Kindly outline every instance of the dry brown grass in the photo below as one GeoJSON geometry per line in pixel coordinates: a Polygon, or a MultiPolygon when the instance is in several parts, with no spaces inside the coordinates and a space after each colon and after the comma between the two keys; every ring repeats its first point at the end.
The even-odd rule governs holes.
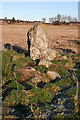
{"type": "MultiPolygon", "coordinates": [[[[78,26],[76,25],[62,25],[58,26],[50,25],[44,25],[46,26],[47,34],[49,41],[49,43],[52,49],[55,48],[70,48],[68,47],[72,48],[76,48],[78,51],[78,47],[77,44],[74,43],[74,40],[78,40],[78,26]]],[[[25,25],[17,25],[13,24],[12,26],[12,24],[8,25],[9,24],[3,25],[2,26],[2,49],[4,49],[4,44],[6,43],[10,43],[12,45],[17,45],[23,48],[23,49],[27,49],[27,31],[30,30],[28,29],[34,25],[29,23],[25,25]]]]}

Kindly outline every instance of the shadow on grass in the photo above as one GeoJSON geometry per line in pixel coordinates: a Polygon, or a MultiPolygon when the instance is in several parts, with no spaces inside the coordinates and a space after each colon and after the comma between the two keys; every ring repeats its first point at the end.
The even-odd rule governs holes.
{"type": "Polygon", "coordinates": [[[18,105],[11,106],[8,108],[8,112],[9,111],[7,115],[11,115],[15,117],[13,118],[7,118],[7,119],[5,118],[6,114],[5,115],[6,109],[3,110],[3,114],[4,118],[2,119],[6,120],[10,120],[8,119],[12,120],[22,120],[26,119],[26,116],[32,115],[29,105],[26,106],[21,104],[21,103],[16,104],[18,105]]]}
{"type": "Polygon", "coordinates": [[[8,94],[14,89],[10,88],[7,88],[7,85],[13,81],[9,80],[10,81],[6,82],[2,88],[3,89],[2,94],[3,98],[1,99],[4,101],[6,97],[7,95],[8,97],[8,94]]]}
{"type": "Polygon", "coordinates": [[[17,52],[25,55],[25,57],[29,56],[29,51],[30,53],[29,49],[27,52],[26,50],[21,48],[20,46],[15,46],[17,45],[12,46],[10,43],[6,43],[5,45],[4,43],[4,48],[8,50],[12,50],[11,49],[17,52]]]}
{"type": "MultiPolygon", "coordinates": [[[[5,45],[4,43],[4,48],[8,50],[12,50],[11,49],[18,53],[24,54],[26,58],[28,55],[30,58],[30,45],[28,45],[28,50],[26,50],[20,47],[21,46],[15,46],[17,45],[12,46],[10,43],[6,43],[5,45]]],[[[35,62],[36,62],[36,66],[39,64],[40,60],[41,59],[36,59],[35,62]]],[[[12,61],[12,58],[11,59],[12,61]]],[[[13,69],[13,68],[12,67],[12,69],[13,69]]]]}
{"type": "Polygon", "coordinates": [[[26,106],[21,104],[21,103],[18,104],[12,107],[12,108],[15,110],[11,113],[17,116],[15,117],[24,118],[28,115],[29,115],[30,110],[31,112],[29,105],[26,106]]]}
{"type": "Polygon", "coordinates": [[[26,82],[22,82],[24,83],[20,83],[25,87],[25,90],[28,90],[33,89],[31,88],[33,87],[26,82]]]}
{"type": "Polygon", "coordinates": [[[37,85],[38,87],[43,88],[45,87],[46,83],[41,81],[42,82],[38,82],[37,85]]]}
{"type": "Polygon", "coordinates": [[[6,88],[6,90],[2,91],[2,96],[3,96],[2,100],[4,101],[5,99],[14,88],[6,88]]]}
{"type": "Polygon", "coordinates": [[[58,78],[57,76],[56,79],[52,80],[51,79],[49,83],[54,83],[62,79],[58,78]]]}

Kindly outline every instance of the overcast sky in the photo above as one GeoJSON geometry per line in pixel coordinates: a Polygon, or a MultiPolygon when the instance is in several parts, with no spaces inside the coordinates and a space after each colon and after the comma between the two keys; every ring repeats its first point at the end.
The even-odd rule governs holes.
{"type": "Polygon", "coordinates": [[[65,15],[69,15],[73,17],[78,17],[78,2],[3,2],[2,5],[2,13],[1,18],[7,17],[8,18],[12,18],[13,16],[17,19],[28,20],[34,21],[33,20],[37,21],[35,20],[42,20],[42,19],[44,16],[47,20],[48,22],[48,18],[57,16],[58,13],[65,15]]]}

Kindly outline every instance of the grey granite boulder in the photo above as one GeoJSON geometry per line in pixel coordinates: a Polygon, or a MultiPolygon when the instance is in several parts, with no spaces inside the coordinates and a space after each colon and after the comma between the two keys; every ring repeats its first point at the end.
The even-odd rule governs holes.
{"type": "Polygon", "coordinates": [[[28,49],[30,57],[34,60],[39,59],[41,60],[39,61],[44,60],[46,61],[44,62],[45,63],[40,62],[41,65],[45,65],[43,64],[46,63],[45,66],[47,66],[48,67],[50,63],[50,61],[54,59],[56,56],[56,52],[50,48],[49,47],[49,43],[48,45],[49,39],[48,41],[46,30],[44,24],[40,23],[35,23],[33,27],[30,29],[29,30],[27,34],[28,39],[27,44],[28,42],[28,49]]]}

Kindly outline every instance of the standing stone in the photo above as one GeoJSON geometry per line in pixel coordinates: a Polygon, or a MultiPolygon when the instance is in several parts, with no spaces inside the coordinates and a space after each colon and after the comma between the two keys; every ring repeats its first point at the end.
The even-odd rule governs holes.
{"type": "Polygon", "coordinates": [[[27,32],[28,42],[27,40],[28,45],[28,49],[30,57],[34,60],[40,59],[39,65],[45,65],[47,68],[50,64],[50,61],[54,59],[56,56],[56,52],[55,51],[50,49],[48,45],[48,41],[50,40],[47,39],[47,35],[44,24],[40,23],[35,23],[33,27],[29,29],[28,34],[27,32]]]}

